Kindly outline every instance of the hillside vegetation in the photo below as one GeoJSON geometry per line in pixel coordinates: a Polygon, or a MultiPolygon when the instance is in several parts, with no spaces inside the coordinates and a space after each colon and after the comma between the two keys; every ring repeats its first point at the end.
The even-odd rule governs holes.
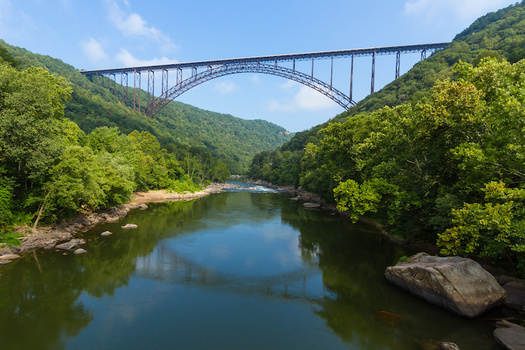
{"type": "MultiPolygon", "coordinates": [[[[65,117],[75,122],[84,132],[88,133],[100,126],[117,127],[124,135],[136,130],[140,132],[147,131],[156,137],[162,146],[175,153],[180,160],[188,151],[192,154],[208,153],[213,157],[221,159],[232,173],[241,174],[246,172],[253,156],[261,151],[274,149],[292,138],[284,128],[263,120],[246,120],[227,115],[204,110],[176,101],[171,103],[151,120],[142,114],[134,111],[131,107],[133,92],[129,87],[127,103],[120,103],[121,86],[117,85],[117,94],[113,94],[108,88],[109,78],[87,78],[72,66],[52,57],[32,53],[22,48],[11,46],[0,40],[0,47],[4,47],[19,64],[21,70],[31,66],[45,68],[55,75],[63,77],[69,82],[72,89],[71,98],[65,104],[65,117]]],[[[146,106],[148,97],[147,92],[141,91],[141,107],[146,106]]]]}
{"type": "Polygon", "coordinates": [[[525,6],[523,2],[482,17],[457,36],[451,45],[435,54],[377,93],[368,97],[353,108],[322,125],[298,134],[288,143],[273,152],[263,152],[254,157],[250,171],[250,176],[278,183],[292,184],[319,194],[329,201],[335,202],[341,211],[347,211],[353,220],[366,216],[377,220],[388,230],[404,237],[437,243],[445,254],[475,255],[510,265],[525,274],[525,60],[525,6]]]}
{"type": "MultiPolygon", "coordinates": [[[[39,221],[52,222],[64,217],[125,203],[135,190],[164,189],[179,192],[198,190],[211,181],[225,181],[233,173],[244,173],[253,155],[262,150],[275,148],[291,137],[285,129],[262,120],[244,120],[203,110],[177,102],[171,103],[154,118],[150,119],[129,107],[107,89],[108,78],[90,80],[62,61],[14,47],[0,40],[0,243],[19,244],[12,227],[17,223],[29,223],[36,231],[39,221]]],[[[145,106],[148,96],[143,91],[141,104],[145,106]]]]}

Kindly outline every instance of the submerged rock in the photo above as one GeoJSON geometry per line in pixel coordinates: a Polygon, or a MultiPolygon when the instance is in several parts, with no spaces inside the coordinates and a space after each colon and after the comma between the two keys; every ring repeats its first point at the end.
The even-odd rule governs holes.
{"type": "Polygon", "coordinates": [[[123,229],[137,229],[138,227],[138,225],[134,224],[127,224],[121,227],[123,229]]]}
{"type": "Polygon", "coordinates": [[[101,233],[101,236],[106,237],[112,235],[112,232],[108,231],[105,231],[101,233]]]}
{"type": "Polygon", "coordinates": [[[318,203],[311,202],[307,202],[303,204],[303,207],[309,209],[318,209],[322,206],[318,203]]]}
{"type": "Polygon", "coordinates": [[[57,249],[68,250],[70,250],[79,246],[86,243],[85,240],[81,239],[73,239],[68,242],[60,244],[56,246],[57,249]]]}
{"type": "Polygon", "coordinates": [[[501,327],[494,330],[494,336],[497,343],[505,349],[512,350],[521,350],[525,349],[525,328],[516,325],[508,328],[501,327]]]}
{"type": "Polygon", "coordinates": [[[84,249],[80,248],[78,250],[77,248],[74,252],[75,255],[84,254],[88,252],[84,249]]]}
{"type": "Polygon", "coordinates": [[[429,302],[465,317],[473,318],[494,307],[502,304],[506,296],[506,292],[498,283],[494,277],[485,270],[476,262],[471,259],[458,257],[435,257],[421,252],[409,258],[407,262],[401,262],[386,269],[385,276],[389,282],[429,302]]]}
{"type": "Polygon", "coordinates": [[[403,321],[401,317],[395,314],[385,311],[379,311],[374,313],[374,319],[380,323],[381,324],[392,328],[400,325],[404,322],[403,321]]]}

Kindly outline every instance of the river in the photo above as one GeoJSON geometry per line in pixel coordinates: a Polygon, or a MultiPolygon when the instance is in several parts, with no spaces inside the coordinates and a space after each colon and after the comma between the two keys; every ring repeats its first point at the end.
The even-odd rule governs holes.
{"type": "Polygon", "coordinates": [[[152,204],[146,211],[135,210],[119,222],[98,226],[85,234],[87,254],[76,256],[70,253],[38,251],[0,268],[0,344],[3,349],[389,349],[417,350],[439,341],[453,341],[463,350],[493,349],[492,324],[481,319],[466,320],[411,296],[387,283],[383,275],[385,268],[411,252],[394,245],[373,228],[359,224],[351,224],[331,214],[315,210],[307,210],[284,194],[237,191],[221,193],[192,201],[152,204]],[[124,230],[119,227],[127,223],[138,224],[137,230],[124,230]],[[114,234],[101,238],[100,233],[107,230],[114,234]]]}

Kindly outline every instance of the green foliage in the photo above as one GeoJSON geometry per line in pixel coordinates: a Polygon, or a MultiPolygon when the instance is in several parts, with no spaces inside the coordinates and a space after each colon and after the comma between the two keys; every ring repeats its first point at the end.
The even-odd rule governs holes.
{"type": "Polygon", "coordinates": [[[21,244],[20,238],[22,235],[13,231],[14,230],[10,227],[4,229],[0,229],[0,248],[4,245],[6,245],[11,248],[11,247],[16,246],[20,246],[21,244]]]}
{"type": "MultiPolygon", "coordinates": [[[[298,133],[287,143],[280,148],[280,152],[288,150],[296,154],[303,152],[308,143],[319,145],[326,133],[319,134],[319,130],[328,128],[329,124],[338,123],[343,124],[347,120],[353,119],[363,113],[370,113],[381,109],[386,106],[393,107],[403,104],[431,103],[432,89],[437,81],[455,78],[453,68],[460,60],[464,62],[473,62],[476,66],[485,58],[491,57],[499,59],[505,58],[514,63],[525,57],[525,4],[521,2],[496,12],[487,14],[476,21],[466,30],[457,36],[449,47],[435,53],[425,60],[418,63],[408,72],[379,91],[361,101],[355,106],[335,117],[328,122],[303,132],[298,133]]],[[[269,162],[261,163],[261,158],[253,159],[258,161],[257,166],[250,168],[249,175],[254,178],[259,178],[269,181],[276,179],[287,179],[289,184],[306,186],[312,190],[318,189],[326,195],[328,186],[313,185],[309,186],[310,180],[317,181],[311,172],[306,172],[301,175],[295,171],[300,164],[301,156],[291,157],[295,160],[294,167],[280,169],[269,162]],[[268,170],[264,173],[260,172],[263,168],[268,170]],[[310,178],[300,180],[306,176],[310,178]]],[[[342,153],[338,160],[348,164],[342,153]]],[[[356,174],[349,175],[357,181],[356,174]]],[[[327,176],[326,180],[331,181],[332,177],[327,176]]],[[[271,154],[266,157],[267,161],[271,158],[271,154]]],[[[383,167],[389,167],[384,162],[383,167]]],[[[321,162],[328,162],[327,158],[321,162]]],[[[335,176],[339,176],[330,169],[335,176]]],[[[416,161],[415,158],[407,161],[416,161]]]]}
{"type": "Polygon", "coordinates": [[[134,173],[132,167],[126,164],[124,159],[105,152],[95,154],[89,147],[75,146],[70,146],[65,151],[61,161],[51,170],[51,179],[44,187],[45,191],[50,194],[46,209],[47,214],[64,211],[75,213],[83,209],[91,210],[123,203],[128,199],[135,187],[133,180],[134,173]]]}
{"type": "Polygon", "coordinates": [[[200,186],[195,185],[191,178],[187,175],[185,175],[180,179],[178,180],[173,182],[168,189],[169,192],[183,193],[188,192],[194,193],[194,192],[202,190],[202,187],[200,186]]]}
{"type": "MultiPolygon", "coordinates": [[[[503,258],[525,269],[523,188],[519,185],[525,183],[525,60],[513,64],[486,54],[475,66],[459,61],[455,66],[452,79],[439,80],[435,83],[431,94],[421,101],[355,115],[341,122],[332,122],[318,132],[317,139],[310,138],[302,151],[300,166],[299,183],[303,188],[325,196],[331,192],[339,210],[347,212],[353,221],[364,215],[377,220],[390,231],[406,237],[434,241],[440,231],[438,242],[447,254],[474,254],[500,262],[503,258]]],[[[279,178],[275,159],[287,145],[276,152],[261,153],[252,164],[252,172],[267,178],[279,178]]]]}
{"type": "Polygon", "coordinates": [[[68,137],[64,132],[63,110],[64,106],[63,102],[68,99],[71,91],[64,79],[54,77],[44,70],[39,68],[30,68],[20,71],[5,65],[0,65],[0,156],[7,168],[16,169],[18,181],[26,187],[33,182],[39,182],[44,179],[48,170],[60,155],[63,147],[62,142],[68,137]]]}
{"type": "MultiPolygon", "coordinates": [[[[133,88],[121,88],[117,85],[117,93],[113,94],[109,87],[112,81],[105,77],[86,78],[73,67],[51,57],[35,54],[18,47],[11,46],[0,40],[0,46],[21,63],[24,68],[32,66],[46,68],[55,75],[63,77],[70,82],[72,89],[71,100],[66,103],[65,116],[79,125],[84,132],[89,134],[98,127],[118,127],[122,133],[129,134],[135,130],[139,132],[146,131],[155,136],[163,148],[170,144],[179,148],[196,149],[222,161],[232,173],[241,174],[245,173],[253,156],[263,150],[271,150],[290,140],[292,136],[284,128],[262,120],[244,120],[228,115],[211,112],[175,101],[167,105],[155,118],[151,119],[138,112],[138,95],[135,107],[133,107],[133,88]]],[[[141,92],[141,108],[146,107],[149,96],[145,91],[141,92]]]]}
{"type": "Polygon", "coordinates": [[[500,262],[507,259],[511,262],[518,261],[520,272],[525,273],[525,188],[508,188],[503,182],[490,182],[484,187],[485,197],[483,203],[465,203],[463,207],[452,211],[454,226],[438,235],[438,244],[442,249],[442,254],[475,254],[491,260],[500,262]]]}

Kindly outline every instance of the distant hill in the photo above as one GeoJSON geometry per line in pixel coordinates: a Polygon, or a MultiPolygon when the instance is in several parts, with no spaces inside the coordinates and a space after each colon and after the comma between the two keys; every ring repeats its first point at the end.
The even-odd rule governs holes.
{"type": "MultiPolygon", "coordinates": [[[[122,133],[128,134],[134,130],[147,131],[156,136],[161,144],[171,150],[197,149],[208,152],[213,156],[222,159],[233,174],[241,174],[245,172],[253,156],[259,152],[275,149],[291,139],[292,135],[283,128],[272,123],[262,120],[246,120],[227,115],[204,110],[179,102],[172,102],[155,117],[150,119],[121,103],[117,97],[101,84],[95,83],[81,74],[72,66],[52,57],[33,53],[22,48],[12,46],[0,40],[0,46],[5,47],[14,58],[21,63],[21,69],[31,66],[44,67],[53,73],[64,77],[70,82],[73,89],[72,99],[66,105],[65,115],[78,124],[83,131],[87,133],[100,126],[119,127],[122,133]]],[[[147,95],[143,90],[141,106],[146,105],[147,95]]],[[[131,88],[127,96],[132,96],[131,88]]]]}

